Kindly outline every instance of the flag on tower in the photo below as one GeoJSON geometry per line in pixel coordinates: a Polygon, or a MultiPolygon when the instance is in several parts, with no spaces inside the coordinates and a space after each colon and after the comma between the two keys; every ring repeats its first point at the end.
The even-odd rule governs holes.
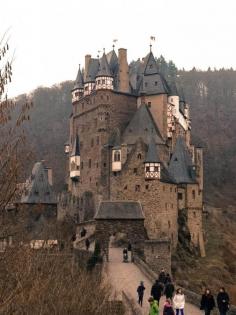
{"type": "Polygon", "coordinates": [[[155,41],[156,38],[153,36],[152,36],[149,38],[153,41],[155,41]]]}

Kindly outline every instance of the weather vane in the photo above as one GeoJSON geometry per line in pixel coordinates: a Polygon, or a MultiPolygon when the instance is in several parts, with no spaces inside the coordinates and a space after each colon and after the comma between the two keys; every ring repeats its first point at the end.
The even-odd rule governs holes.
{"type": "Polygon", "coordinates": [[[100,52],[102,51],[98,50],[97,58],[99,58],[100,52]]]}
{"type": "Polygon", "coordinates": [[[152,49],[152,43],[156,40],[155,36],[150,36],[150,52],[152,49]]]}

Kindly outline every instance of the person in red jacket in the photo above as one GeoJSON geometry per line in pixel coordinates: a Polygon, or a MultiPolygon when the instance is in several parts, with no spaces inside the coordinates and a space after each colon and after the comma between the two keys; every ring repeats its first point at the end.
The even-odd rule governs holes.
{"type": "Polygon", "coordinates": [[[173,308],[171,304],[171,300],[170,299],[166,299],[166,301],[164,305],[163,311],[163,315],[175,315],[173,308]]]}

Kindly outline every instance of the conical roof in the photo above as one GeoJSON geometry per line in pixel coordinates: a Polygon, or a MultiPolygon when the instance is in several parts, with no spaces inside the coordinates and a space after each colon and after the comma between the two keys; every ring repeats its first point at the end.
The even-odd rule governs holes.
{"type": "Polygon", "coordinates": [[[131,144],[135,144],[137,140],[137,139],[142,138],[145,143],[148,144],[150,143],[152,136],[154,139],[156,144],[163,144],[165,143],[156,124],[155,123],[150,112],[148,108],[144,103],[143,105],[142,105],[138,108],[130,122],[126,128],[123,134],[122,140],[124,143],[131,144]]]}
{"type": "Polygon", "coordinates": [[[84,84],[83,80],[83,76],[80,68],[80,64],[79,67],[79,68],[75,82],[74,89],[83,89],[83,84],[84,84]]]}
{"type": "Polygon", "coordinates": [[[80,156],[80,146],[79,137],[77,134],[73,144],[71,155],[71,157],[76,156],[80,156]]]}
{"type": "Polygon", "coordinates": [[[107,59],[107,58],[104,52],[103,55],[101,59],[100,60],[98,73],[97,73],[96,77],[101,76],[112,76],[111,73],[107,59]]]}
{"type": "Polygon", "coordinates": [[[47,173],[45,169],[44,165],[42,162],[38,162],[36,163],[35,163],[33,168],[31,177],[27,180],[25,190],[21,198],[21,203],[54,203],[56,202],[54,192],[53,194],[52,186],[49,184],[48,179],[47,173]]]}
{"type": "Polygon", "coordinates": [[[171,176],[175,179],[176,183],[194,183],[195,179],[192,173],[193,164],[192,161],[191,157],[184,140],[180,135],[177,139],[175,148],[172,156],[170,162],[169,167],[168,169],[171,176]]]}
{"type": "Polygon", "coordinates": [[[158,69],[156,61],[152,52],[150,52],[144,59],[144,75],[147,75],[154,74],[158,73],[158,69]]]}
{"type": "Polygon", "coordinates": [[[148,147],[148,151],[146,157],[145,162],[150,163],[159,163],[160,161],[160,159],[158,155],[157,150],[156,144],[154,138],[152,137],[148,147]]]}

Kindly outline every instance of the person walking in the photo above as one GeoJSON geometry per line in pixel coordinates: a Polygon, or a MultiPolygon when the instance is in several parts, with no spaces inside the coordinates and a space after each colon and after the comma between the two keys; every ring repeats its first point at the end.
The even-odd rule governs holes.
{"type": "Polygon", "coordinates": [[[157,301],[152,297],[151,296],[148,300],[148,301],[150,304],[150,306],[149,315],[159,315],[159,307],[157,301]]]}
{"type": "Polygon", "coordinates": [[[221,287],[217,296],[217,304],[219,311],[220,315],[226,315],[229,309],[229,303],[230,301],[228,293],[226,292],[224,287],[221,287]]]}
{"type": "Polygon", "coordinates": [[[202,296],[201,300],[201,304],[200,309],[205,311],[205,315],[210,315],[211,312],[215,306],[215,301],[213,295],[212,295],[210,290],[208,289],[206,289],[204,294],[202,296]]]}
{"type": "Polygon", "coordinates": [[[184,315],[185,299],[185,297],[183,293],[181,288],[178,288],[175,295],[173,299],[174,307],[176,310],[176,315],[184,315]]]}
{"type": "Polygon", "coordinates": [[[160,273],[159,274],[159,278],[158,279],[161,284],[162,282],[164,286],[166,279],[166,275],[165,270],[166,269],[162,268],[160,273]]]}
{"type": "Polygon", "coordinates": [[[142,307],[143,302],[143,298],[145,289],[143,281],[141,281],[140,284],[137,289],[138,297],[138,302],[142,307]]]}
{"type": "Polygon", "coordinates": [[[159,303],[158,304],[159,306],[161,295],[162,297],[163,290],[163,286],[157,279],[156,281],[153,285],[151,289],[151,295],[154,299],[155,300],[159,303]]]}
{"type": "Polygon", "coordinates": [[[164,293],[166,297],[166,299],[168,299],[172,300],[174,291],[175,289],[173,284],[170,280],[170,282],[167,282],[165,286],[164,293]]]}
{"type": "Polygon", "coordinates": [[[163,315],[175,315],[174,312],[173,308],[171,304],[171,300],[170,299],[166,299],[166,301],[164,305],[163,311],[163,315]]]}

